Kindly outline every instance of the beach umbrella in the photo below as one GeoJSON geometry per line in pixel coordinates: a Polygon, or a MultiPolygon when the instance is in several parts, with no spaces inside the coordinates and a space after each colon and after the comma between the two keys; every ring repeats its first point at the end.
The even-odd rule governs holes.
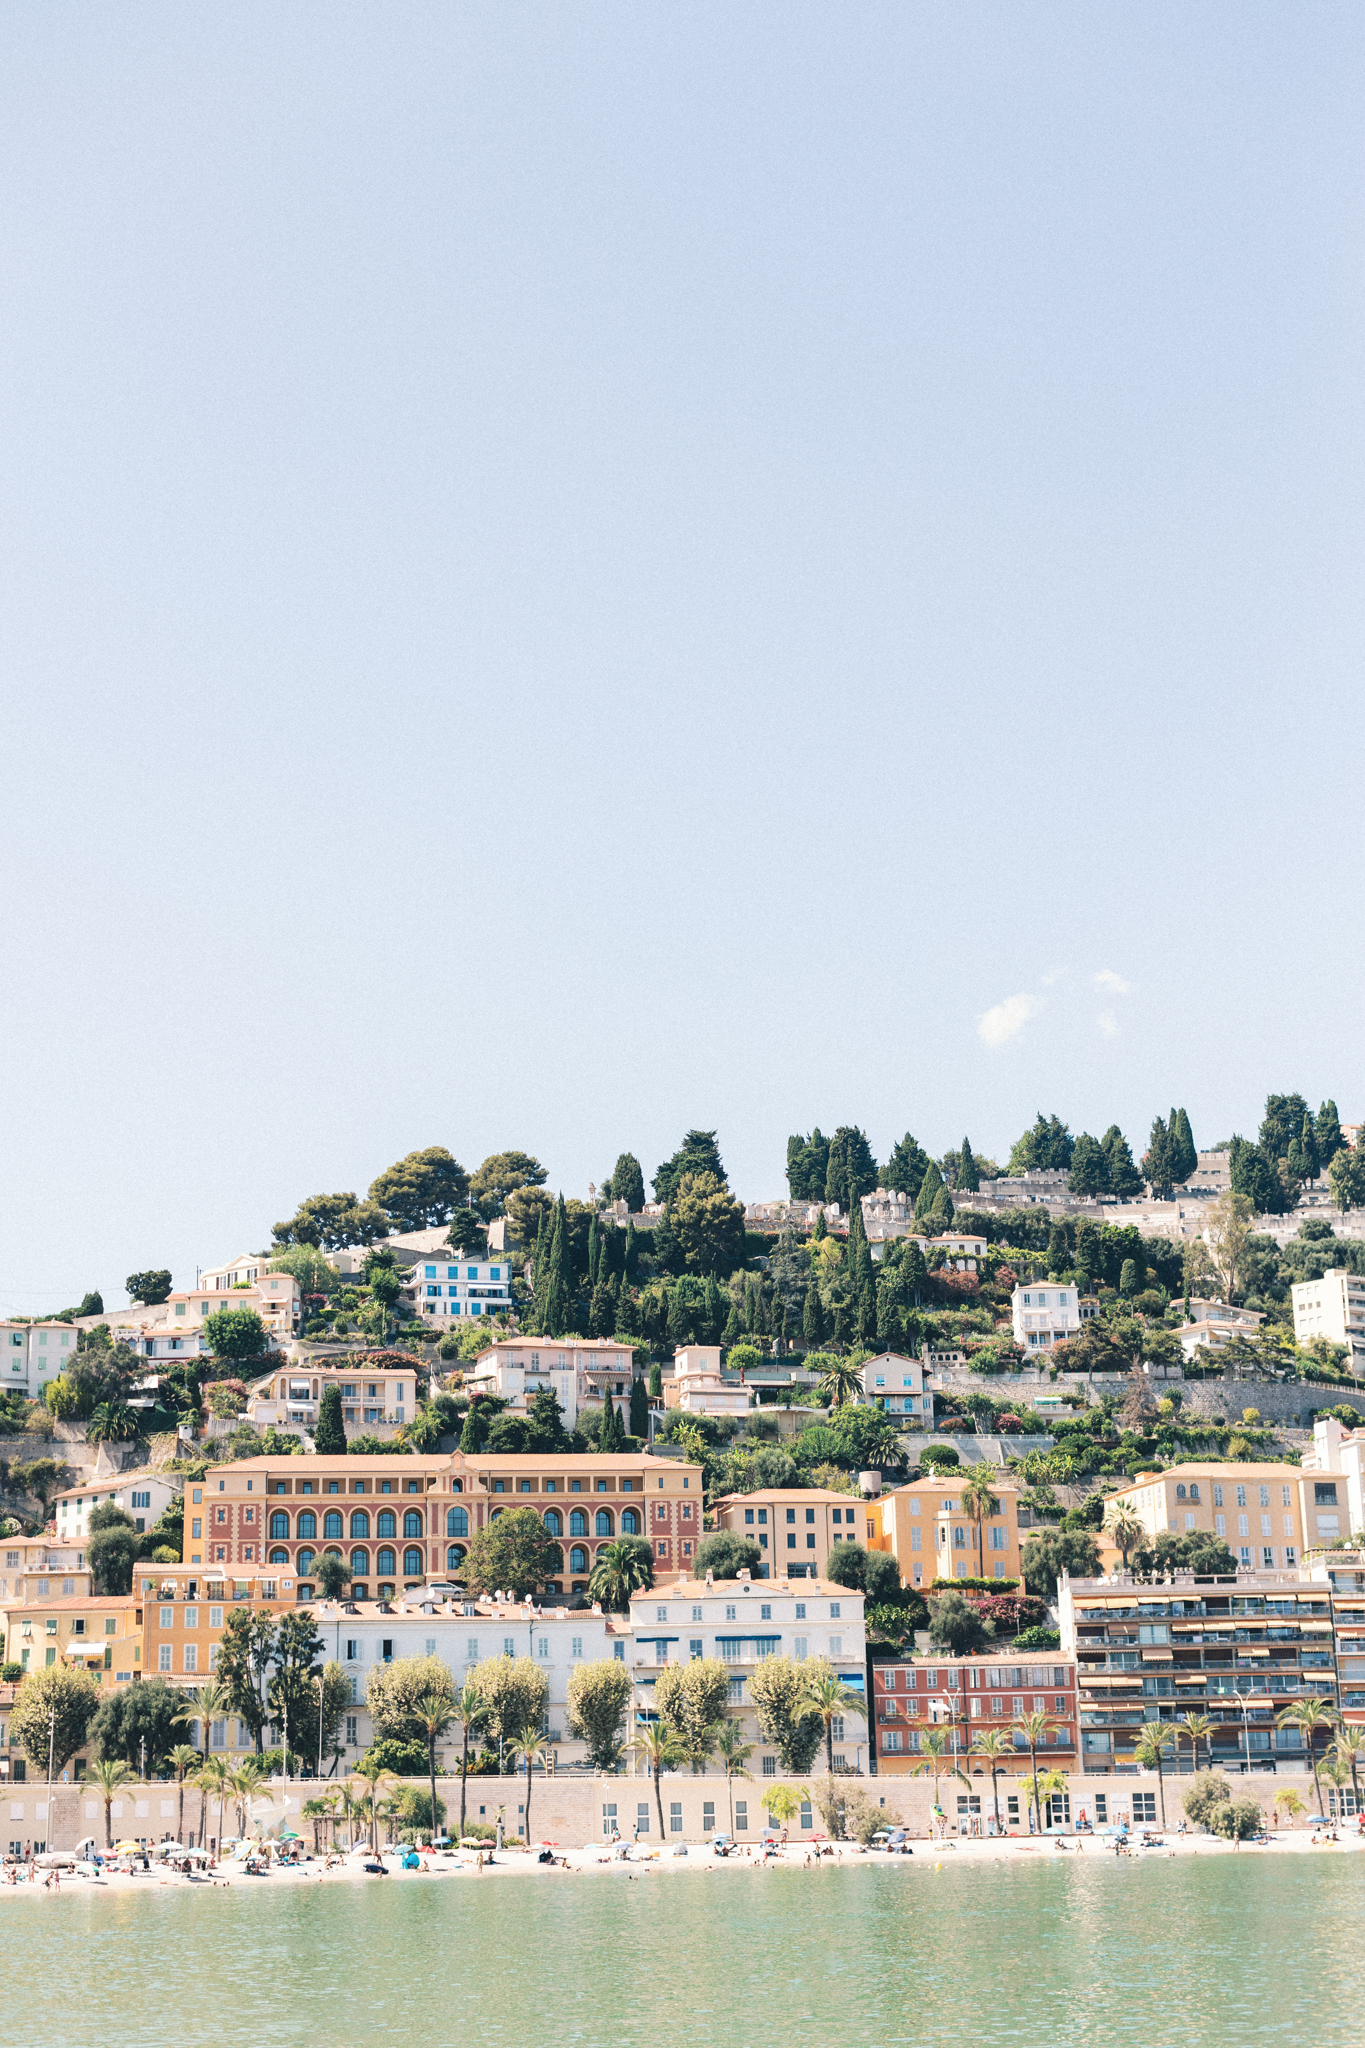
{"type": "Polygon", "coordinates": [[[143,1845],[139,1842],[134,1840],[125,1840],[115,1845],[115,1854],[134,1853],[141,1853],[143,1845]]]}

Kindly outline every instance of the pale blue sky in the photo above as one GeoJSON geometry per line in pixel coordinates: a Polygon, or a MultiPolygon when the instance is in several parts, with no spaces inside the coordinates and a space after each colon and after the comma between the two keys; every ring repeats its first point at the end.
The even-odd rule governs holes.
{"type": "Polygon", "coordinates": [[[749,1198],[780,1193],[787,1132],[859,1121],[882,1158],[901,1132],[1002,1152],[1039,1107],[1096,1131],[1117,1118],[1140,1149],[1154,1111],[1185,1102],[1201,1143],[1255,1126],[1266,1089],[1300,1088],[1359,1117],[1362,455],[1361,243],[1365,20],[1356,6],[347,6],[13,6],[0,17],[0,663],[6,788],[0,1310],[44,1311],[150,1264],[192,1269],[258,1244],[304,1194],[364,1185],[410,1147],[531,1148],[572,1193],[632,1148],[650,1172],[690,1124],[717,1127],[733,1183],[749,1198]]]}

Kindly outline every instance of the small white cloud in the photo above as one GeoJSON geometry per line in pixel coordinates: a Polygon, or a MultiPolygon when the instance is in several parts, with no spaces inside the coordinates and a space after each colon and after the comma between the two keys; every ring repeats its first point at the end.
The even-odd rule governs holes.
{"type": "Polygon", "coordinates": [[[1098,990],[1115,995],[1125,995],[1131,992],[1132,985],[1111,969],[1098,972],[1093,979],[1093,986],[1098,990]]]}
{"type": "Polygon", "coordinates": [[[1009,1043],[1037,1013],[1042,1006],[1037,998],[1027,993],[1020,993],[1011,996],[986,1011],[980,1018],[978,1028],[980,1038],[987,1046],[996,1047],[1009,1043]]]}
{"type": "Polygon", "coordinates": [[[1119,1026],[1116,1018],[1112,1012],[1101,1012],[1098,1018],[1098,1027],[1103,1036],[1110,1038],[1119,1034],[1119,1026]]]}

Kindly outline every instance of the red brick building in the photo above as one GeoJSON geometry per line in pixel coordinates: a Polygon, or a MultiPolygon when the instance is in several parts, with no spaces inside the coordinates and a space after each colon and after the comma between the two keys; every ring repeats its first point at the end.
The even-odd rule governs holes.
{"type": "Polygon", "coordinates": [[[1063,1770],[1074,1768],[1077,1750],[1076,1666],[1058,1652],[1005,1652],[973,1657],[878,1662],[873,1665],[873,1713],[877,1770],[884,1775],[909,1774],[921,1764],[923,1734],[937,1726],[949,1734],[952,1759],[972,1776],[989,1776],[988,1762],[970,1755],[978,1734],[993,1729],[1013,1735],[1016,1753],[1001,1766],[1012,1778],[1028,1774],[1032,1767],[1027,1741],[1012,1726],[1021,1715],[1043,1712],[1049,1717],[1046,1744],[1039,1747],[1039,1764],[1063,1770]]]}

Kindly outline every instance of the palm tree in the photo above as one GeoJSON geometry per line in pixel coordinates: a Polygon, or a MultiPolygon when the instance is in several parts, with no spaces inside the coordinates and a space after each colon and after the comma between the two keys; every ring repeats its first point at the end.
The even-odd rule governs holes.
{"type": "Polygon", "coordinates": [[[1030,1753],[1033,1781],[1033,1801],[1037,1833],[1042,1833],[1041,1814],[1037,1794],[1038,1762],[1038,1749],[1046,1743],[1047,1737],[1058,1725],[1052,1717],[1041,1709],[1019,1715],[1012,1725],[1015,1730],[1024,1736],[1030,1753]]]}
{"type": "Polygon", "coordinates": [[[460,1838],[465,1834],[468,1761],[470,1734],[486,1724],[488,1716],[488,1706],[479,1688],[468,1678],[453,1703],[452,1716],[461,1723],[462,1737],[460,1820],[460,1838]]]}
{"type": "Polygon", "coordinates": [[[961,1494],[964,1512],[973,1520],[976,1532],[978,1557],[978,1576],[984,1578],[984,1520],[998,1511],[998,1503],[993,1495],[990,1472],[983,1462],[973,1466],[961,1483],[961,1494]]]}
{"type": "Polygon", "coordinates": [[[948,1773],[968,1783],[967,1775],[954,1763],[946,1764],[945,1759],[957,1753],[950,1743],[950,1734],[937,1726],[926,1731],[920,1738],[921,1753],[927,1760],[917,1767],[916,1774],[931,1774],[933,1781],[933,1807],[940,1812],[938,1788],[941,1777],[948,1773]]]}
{"type": "Polygon", "coordinates": [[[525,1766],[526,1792],[524,1822],[526,1847],[531,1846],[530,1826],[532,1771],[535,1764],[544,1762],[550,1746],[537,1726],[528,1726],[511,1742],[510,1753],[514,1761],[525,1766]]]}
{"type": "Polygon", "coordinates": [[[1110,1514],[1106,1516],[1106,1526],[1111,1539],[1121,1553],[1124,1571],[1128,1570],[1130,1553],[1142,1544],[1148,1533],[1144,1525],[1126,1504],[1118,1503],[1113,1506],[1110,1514]]]}
{"type": "Polygon", "coordinates": [[[310,1822],[313,1828],[315,1854],[320,1853],[320,1827],[333,1817],[335,1810],[334,1795],[312,1797],[305,1801],[301,1808],[301,1817],[310,1822]]]}
{"type": "Polygon", "coordinates": [[[1332,1753],[1338,1763],[1345,1764],[1348,1768],[1358,1814],[1361,1807],[1358,1768],[1360,1758],[1365,1752],[1365,1727],[1343,1725],[1338,1727],[1332,1746],[1332,1753]]]}
{"type": "Polygon", "coordinates": [[[355,1818],[364,1812],[364,1801],[358,1796],[348,1780],[340,1786],[335,1796],[338,1802],[339,1818],[346,1824],[348,1849],[354,1847],[355,1835],[355,1818]]]}
{"type": "Polygon", "coordinates": [[[1277,1795],[1276,1804],[1283,1808],[1291,1824],[1306,1811],[1305,1803],[1297,1790],[1292,1787],[1277,1795]]]}
{"type": "Polygon", "coordinates": [[[370,1841],[372,1853],[378,1854],[377,1816],[377,1803],[381,1791],[386,1792],[396,1781],[392,1773],[374,1765],[362,1763],[356,1768],[355,1777],[364,1789],[370,1809],[370,1841]]]}
{"type": "Polygon", "coordinates": [[[1330,1749],[1328,1754],[1320,1766],[1322,1774],[1335,1789],[1338,1795],[1338,1812],[1345,1789],[1350,1782],[1350,1771],[1347,1762],[1337,1759],[1330,1749]]]}
{"type": "Polygon", "coordinates": [[[87,1773],[87,1782],[92,1782],[98,1789],[104,1804],[106,1832],[106,1849],[112,1849],[111,1809],[114,1798],[122,1786],[133,1778],[133,1772],[125,1761],[105,1759],[91,1765],[87,1773]]]}
{"type": "Polygon", "coordinates": [[[730,1835],[734,1834],[734,1815],[733,1782],[735,1778],[752,1779],[752,1774],[746,1767],[757,1745],[745,1741],[738,1723],[727,1721],[716,1739],[715,1752],[721,1761],[726,1779],[729,1805],[730,1835]]]}
{"type": "Polygon", "coordinates": [[[785,1828],[799,1808],[800,1800],[790,1787],[778,1783],[766,1791],[761,1800],[762,1807],[767,1812],[774,1828],[785,1828]]]}
{"type": "Polygon", "coordinates": [[[625,1614],[629,1612],[630,1598],[635,1591],[647,1589],[653,1584],[653,1568],[645,1547],[639,1539],[621,1538],[603,1546],[598,1552],[588,1582],[589,1594],[608,1612],[625,1614]]]}
{"type": "Polygon", "coordinates": [[[448,1729],[452,1716],[452,1704],[448,1694],[433,1691],[425,1695],[414,1704],[413,1717],[422,1730],[427,1742],[428,1752],[430,1795],[430,1824],[432,1837],[438,1832],[437,1815],[435,1754],[437,1741],[448,1729]]]}
{"type": "Polygon", "coordinates": [[[187,1744],[178,1744],[169,1751],[167,1759],[176,1770],[179,1806],[177,1825],[177,1841],[183,1841],[183,1821],[184,1787],[187,1772],[200,1763],[200,1753],[194,1746],[187,1744]]]}
{"type": "Polygon", "coordinates": [[[228,1773],[228,1787],[234,1800],[239,1836],[246,1835],[253,1799],[259,1795],[268,1803],[273,1803],[273,1794],[266,1787],[267,1774],[256,1758],[248,1758],[228,1773]]]}
{"type": "MultiPolygon", "coordinates": [[[[205,1800],[217,1796],[220,1808],[220,1820],[217,1840],[219,1853],[222,1849],[225,1806],[230,1784],[231,1772],[226,1760],[217,1756],[207,1760],[195,1774],[193,1781],[201,1792],[205,1800]]],[[[203,1831],[201,1810],[201,1836],[203,1831]]]]}
{"type": "Polygon", "coordinates": [[[998,1778],[1001,1759],[1014,1754],[1014,1744],[1001,1729],[991,1729],[979,1732],[973,1745],[972,1753],[987,1760],[990,1768],[996,1829],[998,1836],[1002,1831],[998,1791],[998,1778]]]}
{"type": "Polygon", "coordinates": [[[1214,1725],[1210,1716],[1197,1712],[1188,1712],[1179,1717],[1179,1726],[1183,1727],[1191,1740],[1193,1769],[1198,1770],[1198,1749],[1200,1740],[1204,1741],[1211,1769],[1212,1764],[1211,1737],[1214,1725]]]}
{"type": "Polygon", "coordinates": [[[827,1398],[835,1410],[862,1390],[861,1368],[842,1358],[833,1358],[819,1381],[819,1391],[827,1398]]]}
{"type": "Polygon", "coordinates": [[[824,1723],[828,1771],[833,1774],[832,1727],[835,1718],[849,1712],[866,1720],[867,1710],[863,1697],[843,1684],[830,1665],[817,1666],[807,1678],[802,1703],[814,1709],[824,1723]]]}
{"type": "Polygon", "coordinates": [[[1176,1738],[1174,1730],[1167,1724],[1147,1721],[1135,1742],[1133,1753],[1136,1761],[1145,1769],[1155,1768],[1158,1775],[1162,1826],[1166,1827],[1166,1812],[1164,1802],[1164,1760],[1176,1738]]]}
{"type": "Polygon", "coordinates": [[[202,1749],[206,1757],[209,1751],[211,1722],[216,1719],[225,1719],[231,1709],[231,1695],[227,1686],[215,1677],[207,1680],[197,1688],[186,1692],[182,1705],[173,1718],[177,1723],[189,1726],[202,1723],[202,1749]]]}
{"type": "Polygon", "coordinates": [[[1332,1699],[1322,1696],[1306,1696],[1282,1711],[1277,1718],[1277,1725],[1297,1727],[1306,1738],[1318,1802],[1318,1811],[1322,1812],[1322,1796],[1319,1772],[1319,1758],[1313,1739],[1318,1729],[1335,1727],[1337,1719],[1332,1699]]]}
{"type": "Polygon", "coordinates": [[[661,1795],[661,1776],[664,1769],[674,1767],[682,1758],[676,1736],[665,1723],[656,1722],[642,1726],[628,1747],[644,1760],[653,1778],[658,1812],[661,1840],[664,1835],[661,1795]]]}

